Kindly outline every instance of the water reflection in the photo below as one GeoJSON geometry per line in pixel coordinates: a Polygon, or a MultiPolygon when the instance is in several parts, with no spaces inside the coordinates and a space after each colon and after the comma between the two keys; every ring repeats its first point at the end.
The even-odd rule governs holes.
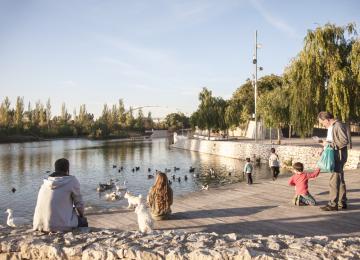
{"type": "MultiPolygon", "coordinates": [[[[243,172],[244,161],[181,150],[169,148],[167,139],[160,139],[151,141],[135,142],[109,141],[92,141],[80,139],[74,140],[63,140],[17,144],[0,144],[0,210],[1,222],[4,222],[5,217],[3,213],[6,208],[13,208],[16,214],[31,218],[33,213],[39,188],[43,180],[53,169],[53,165],[56,159],[64,157],[70,160],[70,174],[77,176],[81,184],[81,190],[87,205],[95,210],[101,210],[124,206],[127,203],[123,200],[112,202],[104,201],[104,194],[96,193],[96,188],[99,182],[104,183],[112,179],[127,180],[127,189],[136,194],[142,193],[145,197],[155,179],[147,179],[149,167],[154,173],[156,169],[164,171],[166,167],[172,170],[167,174],[170,180],[175,179],[172,184],[175,196],[197,190],[207,184],[211,187],[244,180],[243,172]],[[195,167],[195,175],[189,172],[189,166],[195,167]],[[132,167],[139,166],[141,170],[132,172],[132,167]],[[215,176],[209,175],[210,168],[214,168],[215,176]],[[122,172],[117,171],[120,166],[125,167],[122,172]],[[14,193],[10,192],[12,187],[18,190],[14,193]],[[178,171],[174,172],[174,167],[180,167],[178,171]],[[117,164],[117,168],[112,167],[117,164]]],[[[255,182],[262,178],[270,178],[270,172],[266,166],[256,167],[253,176],[255,182]]]]}

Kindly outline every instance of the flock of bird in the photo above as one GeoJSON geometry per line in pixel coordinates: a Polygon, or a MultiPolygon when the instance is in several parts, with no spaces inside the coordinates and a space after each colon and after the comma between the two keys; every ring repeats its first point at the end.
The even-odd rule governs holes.
{"type": "MultiPolygon", "coordinates": [[[[97,192],[101,193],[107,191],[111,192],[104,194],[104,198],[109,201],[115,201],[121,199],[123,195],[127,189],[126,185],[126,181],[120,183],[119,179],[111,179],[106,183],[99,183],[97,189],[96,187],[97,192]]],[[[157,169],[153,174],[151,168],[147,168],[147,179],[153,179],[159,171],[157,169]]],[[[180,182],[182,181],[182,177],[174,175],[171,176],[172,182],[169,177],[168,183],[171,185],[174,181],[180,182]]],[[[165,168],[163,173],[169,173],[173,171],[175,173],[181,169],[175,166],[172,168],[165,168]]],[[[190,166],[189,173],[193,173],[193,178],[199,178],[200,174],[195,172],[195,167],[190,166]]],[[[204,174],[206,176],[216,176],[214,168],[210,168],[209,171],[204,174]]],[[[113,164],[112,167],[120,172],[125,171],[123,166],[118,167],[116,164],[113,164]]],[[[136,166],[130,169],[132,172],[136,172],[140,171],[140,166],[136,166]]],[[[208,190],[210,186],[206,185],[202,185],[200,190],[208,190]]],[[[188,176],[186,173],[183,177],[184,181],[188,181],[188,176]]]]}

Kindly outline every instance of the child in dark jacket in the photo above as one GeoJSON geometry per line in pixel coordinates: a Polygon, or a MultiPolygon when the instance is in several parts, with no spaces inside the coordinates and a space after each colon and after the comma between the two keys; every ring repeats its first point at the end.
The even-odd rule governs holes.
{"type": "Polygon", "coordinates": [[[296,192],[296,194],[294,198],[294,204],[299,206],[302,205],[310,205],[315,206],[316,202],[312,195],[309,193],[308,188],[308,180],[314,178],[315,178],[319,175],[320,171],[320,169],[315,169],[315,171],[311,173],[303,172],[304,168],[303,164],[299,162],[296,162],[293,166],[293,171],[294,175],[290,178],[289,183],[289,185],[295,186],[296,192]]]}

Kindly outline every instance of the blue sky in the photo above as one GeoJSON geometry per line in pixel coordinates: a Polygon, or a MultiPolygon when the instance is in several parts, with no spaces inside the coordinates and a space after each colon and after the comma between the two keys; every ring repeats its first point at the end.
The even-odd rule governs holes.
{"type": "Polygon", "coordinates": [[[248,0],[228,1],[156,1],[88,0],[57,1],[53,0],[34,1],[30,0],[0,0],[0,77],[1,101],[6,96],[10,97],[13,105],[17,96],[23,96],[26,102],[34,103],[40,99],[45,105],[47,98],[51,99],[53,116],[59,113],[62,102],[65,102],[70,114],[82,104],[86,104],[88,111],[98,116],[101,112],[104,103],[115,104],[120,98],[124,99],[126,107],[155,106],[160,107],[143,109],[146,114],[150,109],[155,117],[162,117],[168,113],[180,111],[190,115],[198,106],[198,94],[202,87],[207,87],[213,91],[214,95],[229,98],[232,94],[253,72],[252,62],[254,39],[254,31],[258,29],[258,40],[263,46],[258,52],[259,65],[265,67],[259,76],[270,74],[281,74],[291,58],[295,57],[302,47],[307,30],[329,22],[344,25],[353,21],[359,26],[360,1],[307,0],[301,1],[248,0]]]}

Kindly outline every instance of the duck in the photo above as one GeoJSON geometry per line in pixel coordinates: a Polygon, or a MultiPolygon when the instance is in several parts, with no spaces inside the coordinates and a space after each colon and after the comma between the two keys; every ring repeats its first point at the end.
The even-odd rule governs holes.
{"type": "Polygon", "coordinates": [[[189,180],[188,179],[187,175],[185,175],[184,178],[185,181],[189,180]]]}
{"type": "Polygon", "coordinates": [[[30,222],[29,220],[22,217],[13,217],[13,211],[12,209],[8,209],[4,212],[7,213],[8,213],[7,224],[8,226],[13,227],[18,227],[27,224],[31,223],[30,222]]]}
{"type": "Polygon", "coordinates": [[[113,179],[110,179],[109,182],[106,183],[106,185],[113,187],[115,183],[114,183],[113,179]]]}
{"type": "Polygon", "coordinates": [[[110,192],[112,193],[105,194],[105,199],[108,200],[112,201],[119,200],[120,198],[116,192],[110,192]]]}
{"type": "Polygon", "coordinates": [[[151,168],[148,168],[148,172],[151,172],[151,168]]]}
{"type": "Polygon", "coordinates": [[[208,190],[209,188],[209,186],[207,185],[202,185],[201,190],[208,190]]]}
{"type": "Polygon", "coordinates": [[[181,177],[179,177],[177,178],[178,182],[181,182],[181,177]]]}
{"type": "Polygon", "coordinates": [[[96,190],[99,192],[102,192],[106,190],[111,189],[114,187],[114,183],[110,184],[108,183],[104,184],[100,183],[99,184],[96,190]]]}
{"type": "Polygon", "coordinates": [[[123,170],[123,166],[121,166],[120,168],[121,172],[123,170]]]}
{"type": "Polygon", "coordinates": [[[189,172],[193,173],[191,172],[194,172],[195,168],[194,168],[191,166],[190,165],[189,172]]]}
{"type": "Polygon", "coordinates": [[[13,186],[11,190],[14,194],[16,192],[16,188],[14,187],[13,186]]]}
{"type": "Polygon", "coordinates": [[[154,175],[150,174],[146,176],[149,178],[147,179],[151,179],[154,178],[154,175]]]}
{"type": "Polygon", "coordinates": [[[173,180],[175,180],[176,176],[174,175],[172,175],[173,180]]]}
{"type": "Polygon", "coordinates": [[[171,185],[172,185],[172,181],[170,180],[168,180],[168,184],[171,185]]]}
{"type": "Polygon", "coordinates": [[[140,169],[139,165],[138,167],[137,165],[135,168],[136,171],[139,171],[140,169]]]}
{"type": "Polygon", "coordinates": [[[135,168],[132,168],[132,172],[135,172],[135,168]]]}
{"type": "Polygon", "coordinates": [[[116,168],[117,168],[117,165],[114,165],[111,167],[116,168]]]}
{"type": "Polygon", "coordinates": [[[181,169],[175,166],[174,167],[174,171],[180,170],[181,169]]]}
{"type": "Polygon", "coordinates": [[[118,169],[119,174],[121,171],[121,169],[118,169]]]}
{"type": "Polygon", "coordinates": [[[165,168],[165,173],[167,173],[171,172],[171,169],[165,168]]]}

